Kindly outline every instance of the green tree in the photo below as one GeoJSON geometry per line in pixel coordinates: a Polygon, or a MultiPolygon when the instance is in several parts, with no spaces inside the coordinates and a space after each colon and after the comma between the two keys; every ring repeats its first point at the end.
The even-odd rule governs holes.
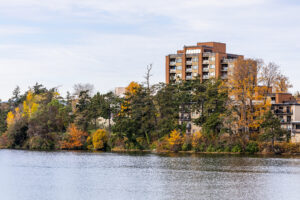
{"type": "Polygon", "coordinates": [[[280,122],[280,120],[271,112],[273,111],[268,111],[263,117],[264,120],[263,121],[261,125],[262,130],[262,134],[261,136],[263,140],[271,140],[272,148],[273,152],[274,150],[274,143],[276,139],[281,139],[283,135],[284,131],[281,127],[280,122]]]}

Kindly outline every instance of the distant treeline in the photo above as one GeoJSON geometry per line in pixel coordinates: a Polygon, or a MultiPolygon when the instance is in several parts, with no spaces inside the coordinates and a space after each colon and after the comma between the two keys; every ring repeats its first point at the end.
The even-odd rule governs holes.
{"type": "Polygon", "coordinates": [[[92,96],[92,86],[79,84],[75,86],[75,90],[72,94],[68,93],[65,98],[61,97],[56,88],[49,89],[38,83],[21,95],[19,86],[13,91],[13,95],[7,103],[1,103],[0,112],[0,148],[14,148],[48,150],[58,149],[121,150],[137,149],[142,150],[155,149],[159,151],[172,151],[229,152],[245,152],[254,153],[260,151],[299,152],[299,146],[287,143],[290,134],[281,128],[279,119],[271,111],[271,104],[268,98],[269,88],[273,87],[279,92],[286,92],[290,85],[288,79],[280,73],[277,66],[272,63],[265,65],[256,60],[248,59],[239,59],[226,82],[213,79],[202,81],[198,78],[190,81],[176,81],[170,84],[159,83],[154,85],[150,85],[151,67],[147,70],[145,83],[132,82],[127,86],[124,97],[120,97],[111,92],[103,94],[98,92],[92,96]],[[190,120],[202,129],[194,133],[187,134],[187,122],[181,119],[183,115],[193,116],[190,120]],[[106,121],[102,124],[98,121],[106,121]]]}

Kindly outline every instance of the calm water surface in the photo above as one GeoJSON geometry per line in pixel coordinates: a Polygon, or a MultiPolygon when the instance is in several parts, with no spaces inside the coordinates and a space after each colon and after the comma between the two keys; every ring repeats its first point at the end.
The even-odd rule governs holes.
{"type": "Polygon", "coordinates": [[[250,157],[218,155],[196,155],[162,156],[150,154],[127,154],[105,153],[69,152],[40,152],[34,151],[0,150],[0,200],[38,200],[49,199],[53,200],[102,199],[173,199],[265,199],[291,199],[300,200],[300,158],[271,157],[250,157]]]}

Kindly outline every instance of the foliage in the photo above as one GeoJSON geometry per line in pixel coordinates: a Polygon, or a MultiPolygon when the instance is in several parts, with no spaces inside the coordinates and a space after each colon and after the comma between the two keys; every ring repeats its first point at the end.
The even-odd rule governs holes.
{"type": "Polygon", "coordinates": [[[87,135],[88,135],[87,133],[77,128],[75,124],[70,124],[70,126],[68,128],[67,133],[64,139],[61,144],[61,148],[64,149],[81,149],[84,147],[87,135]]]}
{"type": "Polygon", "coordinates": [[[98,150],[105,149],[106,146],[108,141],[108,136],[107,132],[103,129],[99,129],[92,134],[92,139],[93,149],[98,150]]]}
{"type": "Polygon", "coordinates": [[[254,141],[250,141],[247,145],[246,150],[246,152],[253,154],[259,151],[258,144],[258,143],[254,141]]]}
{"type": "Polygon", "coordinates": [[[179,131],[175,130],[173,130],[170,134],[170,136],[168,140],[170,150],[175,151],[175,152],[180,150],[183,143],[183,138],[180,133],[179,131]]]}

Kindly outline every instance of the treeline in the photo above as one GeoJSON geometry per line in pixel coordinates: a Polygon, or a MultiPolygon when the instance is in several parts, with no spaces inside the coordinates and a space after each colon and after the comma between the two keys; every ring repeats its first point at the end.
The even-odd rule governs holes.
{"type": "Polygon", "coordinates": [[[92,85],[76,85],[74,94],[68,93],[65,98],[61,97],[56,88],[49,89],[40,84],[36,84],[22,95],[18,87],[13,91],[13,95],[7,103],[1,103],[0,112],[0,148],[17,148],[50,150],[54,149],[99,150],[124,150],[137,149],[142,150],[175,151],[226,152],[245,152],[254,153],[260,151],[299,152],[299,146],[287,143],[289,139],[289,133],[281,129],[279,120],[272,112],[269,97],[271,87],[278,92],[285,92],[291,87],[287,77],[281,74],[278,67],[272,63],[266,65],[257,60],[247,59],[239,59],[229,73],[229,81],[224,81],[212,79],[202,82],[199,78],[189,81],[178,81],[167,85],[163,83],[150,85],[151,67],[147,70],[145,83],[132,82],[127,86],[124,97],[120,97],[111,92],[103,94],[99,93],[92,95],[92,85]],[[201,127],[201,131],[188,134],[186,130],[190,128],[189,121],[201,127]],[[286,141],[279,143],[274,141],[286,141]]]}

